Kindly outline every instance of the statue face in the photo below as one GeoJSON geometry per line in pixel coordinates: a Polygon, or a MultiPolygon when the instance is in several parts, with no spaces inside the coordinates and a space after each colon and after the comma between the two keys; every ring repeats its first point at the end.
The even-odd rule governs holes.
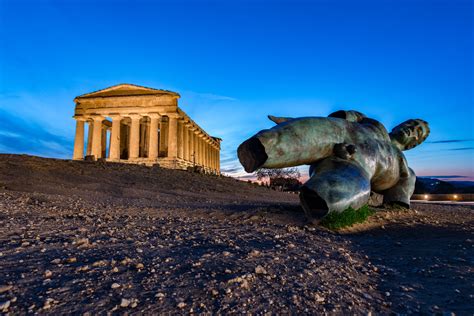
{"type": "Polygon", "coordinates": [[[410,149],[418,145],[424,141],[428,137],[430,130],[427,122],[420,119],[410,119],[400,124],[394,128],[391,133],[391,138],[396,140],[405,150],[410,149]]]}

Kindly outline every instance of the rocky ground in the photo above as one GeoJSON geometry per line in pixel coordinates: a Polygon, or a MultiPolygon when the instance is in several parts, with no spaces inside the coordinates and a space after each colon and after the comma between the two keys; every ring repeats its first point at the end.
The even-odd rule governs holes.
{"type": "Polygon", "coordinates": [[[368,222],[337,233],[306,225],[297,195],[277,192],[231,179],[156,168],[128,165],[75,162],[14,155],[0,155],[0,312],[15,314],[36,313],[95,313],[104,312],[135,313],[277,313],[313,314],[324,312],[365,314],[370,313],[436,313],[453,312],[460,315],[473,313],[473,240],[474,211],[472,207],[414,204],[410,211],[380,209],[368,222]]]}

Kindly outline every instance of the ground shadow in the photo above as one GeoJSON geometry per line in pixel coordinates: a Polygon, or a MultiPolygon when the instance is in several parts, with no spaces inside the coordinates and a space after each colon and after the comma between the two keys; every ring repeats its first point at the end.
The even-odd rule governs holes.
{"type": "Polygon", "coordinates": [[[435,226],[426,224],[409,226],[398,224],[392,224],[382,228],[376,228],[365,232],[346,235],[352,242],[355,251],[367,256],[370,261],[379,268],[379,280],[378,289],[390,303],[394,312],[400,313],[421,312],[453,312],[463,314],[472,313],[473,308],[471,298],[474,293],[471,285],[474,254],[472,250],[472,230],[453,225],[435,226]]]}

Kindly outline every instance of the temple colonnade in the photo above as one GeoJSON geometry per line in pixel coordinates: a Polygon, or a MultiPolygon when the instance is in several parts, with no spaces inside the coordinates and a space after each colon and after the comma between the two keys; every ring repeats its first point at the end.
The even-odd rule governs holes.
{"type": "Polygon", "coordinates": [[[169,100],[163,97],[163,93],[167,98],[171,92],[131,85],[127,85],[125,93],[123,89],[112,89],[123,85],[119,85],[97,92],[76,98],[76,112],[74,116],[76,123],[76,130],[73,159],[78,160],[86,159],[95,160],[102,159],[113,162],[138,163],[149,165],[158,164],[163,167],[177,169],[185,169],[189,167],[200,166],[205,172],[219,174],[220,166],[220,138],[210,136],[185,113],[178,106],[169,106],[169,100]],[[148,89],[152,91],[165,92],[158,95],[163,101],[157,103],[156,94],[134,95],[135,87],[139,89],[148,89]],[[125,107],[122,99],[135,102],[127,102],[125,107]],[[112,101],[122,101],[115,105],[112,101]],[[137,102],[139,106],[132,105],[137,102]],[[105,97],[107,102],[103,103],[105,97]]]}

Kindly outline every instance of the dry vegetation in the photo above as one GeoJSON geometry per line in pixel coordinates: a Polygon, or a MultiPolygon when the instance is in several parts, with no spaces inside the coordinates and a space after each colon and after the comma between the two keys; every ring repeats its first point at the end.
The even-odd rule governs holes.
{"type": "Polygon", "coordinates": [[[307,226],[296,195],[269,190],[231,179],[139,166],[76,162],[11,155],[0,155],[0,311],[16,314],[32,313],[145,312],[187,313],[191,312],[312,313],[330,312],[351,313],[441,313],[472,314],[473,220],[473,208],[460,206],[416,205],[411,211],[380,210],[367,221],[336,233],[320,227],[307,226]]]}

